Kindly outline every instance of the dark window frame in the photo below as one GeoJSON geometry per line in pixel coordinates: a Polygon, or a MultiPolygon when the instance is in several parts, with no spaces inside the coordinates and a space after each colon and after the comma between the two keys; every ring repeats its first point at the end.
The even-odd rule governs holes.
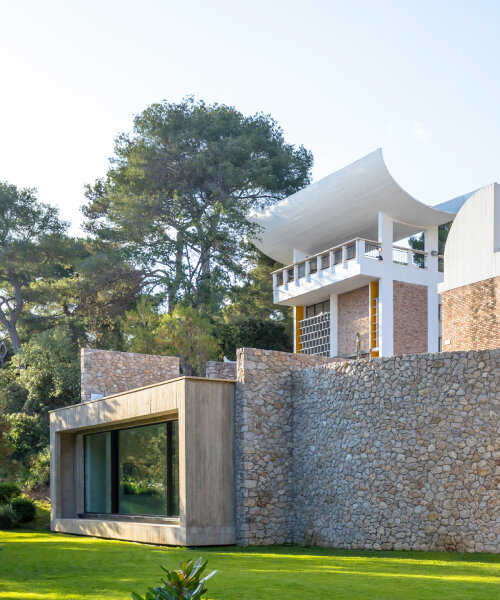
{"type": "MultiPolygon", "coordinates": [[[[174,422],[179,422],[178,419],[171,419],[152,423],[147,423],[140,425],[96,431],[84,435],[83,444],[83,494],[84,512],[82,516],[91,515],[95,515],[115,517],[134,517],[175,519],[179,518],[179,514],[172,514],[175,504],[179,505],[179,499],[175,500],[173,492],[173,477],[174,469],[173,460],[174,452],[172,431],[174,422]],[[165,425],[166,431],[166,514],[160,514],[156,515],[148,514],[132,514],[119,512],[119,443],[118,439],[120,431],[141,428],[161,424],[165,425]],[[88,436],[108,432],[110,433],[111,443],[110,469],[111,501],[111,509],[110,513],[94,512],[87,510],[86,501],[87,496],[86,491],[87,484],[86,479],[87,468],[86,445],[88,436]]],[[[177,458],[179,454],[177,448],[177,458]]]]}

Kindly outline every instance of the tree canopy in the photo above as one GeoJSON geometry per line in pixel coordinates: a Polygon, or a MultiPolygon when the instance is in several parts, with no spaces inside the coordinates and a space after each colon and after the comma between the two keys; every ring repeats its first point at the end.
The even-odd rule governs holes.
{"type": "Polygon", "coordinates": [[[0,182],[0,332],[9,339],[9,354],[0,378],[0,476],[14,476],[30,486],[48,478],[48,410],[79,402],[79,349],[87,347],[179,356],[183,374],[204,376],[206,360],[234,359],[237,347],[248,346],[291,351],[293,335],[290,308],[274,306],[270,272],[280,266],[261,253],[248,240],[260,232],[250,216],[309,184],[313,156],[306,149],[286,143],[280,126],[267,114],[244,115],[233,107],[186,98],[178,103],[155,103],[135,117],[133,131],[119,135],[107,174],[86,189],[85,237],[71,237],[56,208],[38,201],[36,191],[0,182]]]}
{"type": "Polygon", "coordinates": [[[244,237],[257,233],[257,227],[249,218],[251,211],[259,210],[295,192],[309,183],[313,155],[301,146],[297,149],[284,141],[283,132],[270,116],[262,114],[246,116],[232,107],[216,104],[210,105],[188,98],[177,104],[165,102],[154,104],[135,118],[133,134],[123,134],[118,137],[111,166],[106,176],[87,189],[88,202],[84,209],[87,230],[101,239],[120,244],[127,257],[142,269],[151,289],[163,289],[167,295],[169,312],[182,299],[206,312],[217,312],[228,287],[244,275],[244,237]]]}

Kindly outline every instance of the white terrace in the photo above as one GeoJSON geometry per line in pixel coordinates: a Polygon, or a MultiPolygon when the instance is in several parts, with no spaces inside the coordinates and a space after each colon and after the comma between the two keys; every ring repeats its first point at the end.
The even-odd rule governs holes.
{"type": "MultiPolygon", "coordinates": [[[[274,303],[298,307],[308,306],[330,299],[333,308],[336,296],[360,288],[374,282],[378,283],[377,320],[380,324],[380,355],[391,355],[393,334],[393,281],[424,285],[428,290],[428,318],[429,351],[437,350],[439,323],[437,286],[443,279],[442,259],[438,255],[438,226],[453,220],[464,201],[459,198],[434,208],[418,201],[401,188],[388,172],[380,149],[296,193],[256,216],[254,220],[260,227],[260,233],[252,240],[263,253],[288,266],[273,272],[274,303]],[[397,242],[424,231],[424,250],[420,252],[403,246],[397,242]]],[[[335,323],[331,321],[331,345],[323,353],[334,353],[335,323]]]]}
{"type": "Polygon", "coordinates": [[[387,262],[392,263],[391,268],[396,280],[427,285],[430,270],[438,281],[442,281],[442,257],[428,252],[409,249],[403,246],[393,245],[387,256],[383,254],[381,242],[361,238],[357,238],[286,266],[273,272],[273,290],[275,304],[296,305],[295,299],[300,296],[301,303],[313,304],[321,299],[325,294],[346,292],[368,284],[372,280],[380,278],[387,269],[387,262]]]}

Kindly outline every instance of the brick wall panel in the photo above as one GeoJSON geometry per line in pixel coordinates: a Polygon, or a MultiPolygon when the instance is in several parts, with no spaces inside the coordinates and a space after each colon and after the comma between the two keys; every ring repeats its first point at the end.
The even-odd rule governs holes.
{"type": "Polygon", "coordinates": [[[428,351],[428,290],[427,286],[397,281],[393,281],[394,333],[394,355],[424,353],[428,351]]]}
{"type": "Polygon", "coordinates": [[[470,350],[478,350],[500,348],[500,276],[446,291],[442,295],[442,330],[443,350],[447,351],[470,350]],[[450,340],[450,345],[445,344],[445,340],[450,340]]]}

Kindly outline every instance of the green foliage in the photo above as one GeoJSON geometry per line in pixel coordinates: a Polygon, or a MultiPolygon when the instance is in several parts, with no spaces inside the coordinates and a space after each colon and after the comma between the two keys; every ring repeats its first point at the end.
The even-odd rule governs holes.
{"type": "Polygon", "coordinates": [[[274,350],[289,352],[293,351],[293,337],[290,336],[288,324],[285,322],[280,322],[269,319],[264,320],[257,318],[251,317],[215,324],[216,335],[220,345],[222,354],[231,360],[236,360],[236,349],[246,347],[274,350]]]}
{"type": "Polygon", "coordinates": [[[159,342],[162,350],[161,354],[179,356],[181,368],[185,375],[199,376],[205,374],[205,365],[207,360],[217,360],[220,356],[220,350],[212,331],[212,325],[210,319],[202,314],[200,310],[189,306],[177,305],[171,314],[160,315],[157,331],[159,342]]]}
{"type": "Polygon", "coordinates": [[[245,116],[233,107],[215,104],[211,105],[188,98],[177,104],[165,102],[152,105],[135,118],[133,135],[123,134],[118,137],[112,164],[105,178],[87,190],[88,205],[84,208],[87,229],[102,239],[120,244],[128,257],[143,270],[151,286],[160,286],[167,292],[169,312],[182,299],[207,312],[216,312],[228,286],[234,278],[244,275],[243,259],[245,252],[242,240],[258,229],[248,218],[250,211],[268,206],[309,184],[312,155],[302,147],[296,149],[284,141],[283,132],[269,115],[245,116]]]}
{"type": "Polygon", "coordinates": [[[15,362],[19,368],[18,383],[27,390],[27,399],[24,409],[27,413],[45,415],[48,411],[59,407],[77,403],[79,399],[80,389],[80,368],[78,347],[67,324],[62,324],[52,329],[33,336],[28,342],[22,345],[19,353],[15,358],[15,362]]]}
{"type": "Polygon", "coordinates": [[[7,414],[25,411],[27,399],[28,399],[28,391],[19,382],[19,371],[13,367],[12,361],[8,367],[0,371],[0,406],[2,406],[5,413],[7,414]]]}
{"type": "Polygon", "coordinates": [[[80,346],[117,349],[123,349],[123,342],[120,324],[120,318],[134,306],[142,284],[142,274],[121,258],[121,250],[110,244],[104,245],[94,240],[80,240],[80,247],[76,248],[72,260],[72,275],[57,280],[50,288],[54,309],[69,324],[75,338],[78,338],[80,346]]]}
{"type": "Polygon", "coordinates": [[[160,342],[157,331],[159,324],[160,316],[150,299],[143,295],[137,303],[133,310],[126,312],[123,322],[123,332],[128,345],[128,351],[147,354],[157,354],[160,350],[160,342]]]}
{"type": "Polygon", "coordinates": [[[195,564],[193,560],[181,561],[179,570],[169,570],[162,566],[166,574],[166,578],[161,578],[163,585],[153,588],[149,587],[147,592],[144,598],[135,592],[131,593],[133,600],[177,600],[181,599],[194,600],[200,600],[202,595],[208,590],[204,586],[206,581],[218,571],[214,571],[202,579],[201,576],[207,565],[208,561],[203,562],[200,557],[195,564]]]}
{"type": "MultiPolygon", "coordinates": [[[[438,251],[439,255],[443,255],[446,242],[452,223],[451,222],[438,226],[438,251]]],[[[412,249],[423,251],[424,249],[424,233],[422,233],[418,236],[411,236],[409,239],[409,245],[412,249]]]]}
{"type": "Polygon", "coordinates": [[[11,529],[16,525],[16,519],[15,514],[13,508],[9,504],[5,504],[7,505],[0,506],[0,530],[4,530],[11,529]]]}
{"type": "Polygon", "coordinates": [[[11,505],[14,515],[16,521],[20,523],[25,523],[33,521],[35,517],[36,513],[36,507],[35,503],[31,500],[27,498],[15,498],[11,503],[11,505]]]}
{"type": "Polygon", "coordinates": [[[36,283],[42,280],[52,280],[60,276],[64,269],[63,264],[65,260],[67,223],[60,221],[56,208],[39,202],[34,189],[20,189],[7,183],[0,183],[0,323],[8,333],[15,354],[19,351],[21,343],[18,328],[18,321],[31,302],[36,302],[36,283]]]}
{"type": "Polygon", "coordinates": [[[34,489],[40,485],[50,485],[50,448],[46,447],[35,455],[30,456],[29,461],[29,468],[24,486],[28,489],[34,489]]]}
{"type": "Polygon", "coordinates": [[[229,321],[235,319],[247,318],[251,317],[264,321],[270,319],[280,322],[293,322],[293,315],[291,307],[275,305],[273,299],[272,272],[283,266],[268,257],[261,252],[250,242],[246,246],[246,258],[248,269],[245,281],[242,285],[235,285],[228,292],[228,303],[223,310],[224,318],[229,321]]]}
{"type": "Polygon", "coordinates": [[[14,413],[6,416],[9,426],[9,430],[5,435],[12,449],[12,453],[10,458],[28,464],[29,456],[42,450],[48,443],[49,433],[47,425],[39,415],[29,415],[25,413],[14,413]]]}
{"type": "MultiPolygon", "coordinates": [[[[9,475],[11,470],[10,461],[10,456],[13,451],[7,438],[7,434],[10,428],[6,417],[0,410],[0,478],[7,478],[9,475]]],[[[1,503],[1,490],[0,493],[0,505],[1,503]]]]}
{"type": "Polygon", "coordinates": [[[0,505],[8,504],[12,499],[20,496],[21,492],[20,488],[14,483],[9,482],[0,483],[0,505]]]}

